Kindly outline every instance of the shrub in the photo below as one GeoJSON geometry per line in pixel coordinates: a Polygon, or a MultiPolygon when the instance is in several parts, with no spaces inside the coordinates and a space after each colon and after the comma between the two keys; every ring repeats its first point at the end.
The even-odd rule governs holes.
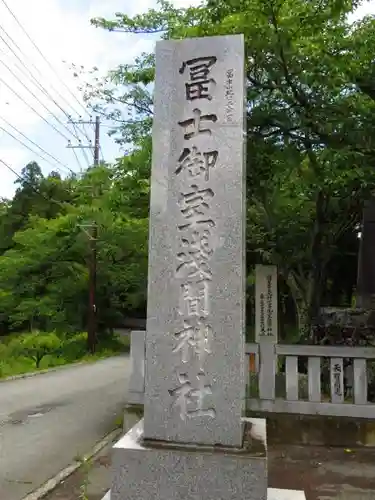
{"type": "Polygon", "coordinates": [[[9,347],[10,353],[14,356],[23,356],[31,359],[34,361],[36,368],[39,368],[42,360],[45,356],[58,353],[61,348],[61,339],[53,332],[46,333],[36,330],[29,333],[22,334],[10,342],[9,347]]]}

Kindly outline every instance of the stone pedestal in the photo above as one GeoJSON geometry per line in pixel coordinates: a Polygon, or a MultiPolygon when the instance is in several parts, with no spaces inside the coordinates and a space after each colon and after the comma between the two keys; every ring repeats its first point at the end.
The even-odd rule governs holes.
{"type": "Polygon", "coordinates": [[[267,500],[267,455],[264,431],[265,423],[260,419],[244,419],[244,440],[242,448],[232,448],[192,445],[169,442],[153,442],[144,440],[143,431],[143,420],[134,426],[113,448],[113,462],[114,474],[111,492],[111,500],[213,500],[267,500]]]}

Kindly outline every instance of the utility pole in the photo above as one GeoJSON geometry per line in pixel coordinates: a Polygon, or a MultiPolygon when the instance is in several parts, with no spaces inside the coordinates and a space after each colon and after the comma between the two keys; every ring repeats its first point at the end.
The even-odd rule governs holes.
{"type": "MultiPolygon", "coordinates": [[[[92,354],[94,354],[96,350],[97,338],[97,314],[96,299],[97,277],[97,248],[98,230],[96,220],[91,223],[80,226],[89,237],[90,251],[89,261],[88,265],[89,269],[89,307],[88,314],[87,337],[87,345],[88,351],[92,354]]],[[[96,116],[95,123],[95,133],[94,146],[90,143],[90,145],[73,145],[69,144],[67,148],[75,148],[79,149],[86,148],[94,150],[94,166],[99,166],[100,137],[100,120],[99,116],[96,116]]],[[[74,125],[79,124],[83,125],[88,124],[93,125],[93,121],[84,121],[80,120],[75,122],[71,121],[70,123],[74,125]]],[[[92,195],[94,200],[96,194],[94,187],[92,195]]]]}

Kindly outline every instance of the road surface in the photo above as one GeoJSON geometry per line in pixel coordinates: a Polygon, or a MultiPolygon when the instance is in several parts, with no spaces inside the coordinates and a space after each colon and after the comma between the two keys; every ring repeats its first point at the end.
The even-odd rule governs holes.
{"type": "Polygon", "coordinates": [[[0,383],[0,500],[20,500],[73,461],[77,457],[86,453],[113,428],[124,408],[130,371],[130,359],[124,355],[87,365],[74,366],[58,371],[27,378],[0,383]]]}

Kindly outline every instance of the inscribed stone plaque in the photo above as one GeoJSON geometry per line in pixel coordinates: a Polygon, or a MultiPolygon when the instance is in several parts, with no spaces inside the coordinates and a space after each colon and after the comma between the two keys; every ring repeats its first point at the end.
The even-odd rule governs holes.
{"type": "Polygon", "coordinates": [[[156,65],[150,222],[145,401],[144,406],[145,438],[180,442],[240,446],[242,441],[242,415],[245,389],[244,368],[245,255],[244,242],[245,215],[244,168],[244,42],[243,35],[160,41],[156,45],[156,65]]]}
{"type": "Polygon", "coordinates": [[[331,403],[344,403],[344,379],[343,358],[331,358],[330,366],[331,384],[331,403]]]}
{"type": "Polygon", "coordinates": [[[255,340],[257,343],[264,342],[277,343],[278,337],[277,286],[277,266],[269,266],[257,265],[255,276],[255,307],[256,311],[255,332],[255,340]]]}

